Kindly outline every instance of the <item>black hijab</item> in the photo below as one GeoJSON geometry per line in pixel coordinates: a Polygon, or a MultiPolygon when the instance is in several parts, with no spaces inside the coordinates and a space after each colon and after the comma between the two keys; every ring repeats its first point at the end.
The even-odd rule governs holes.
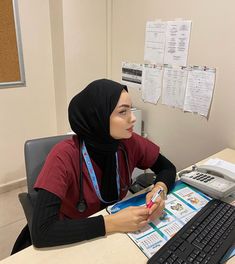
{"type": "Polygon", "coordinates": [[[101,196],[106,202],[116,201],[118,198],[116,179],[116,160],[115,153],[118,147],[119,141],[110,136],[110,116],[116,106],[121,94],[124,88],[127,92],[127,87],[119,83],[105,79],[100,79],[91,83],[71,100],[68,111],[71,129],[85,142],[88,152],[90,156],[100,168],[102,170],[103,174],[101,182],[101,196]]]}

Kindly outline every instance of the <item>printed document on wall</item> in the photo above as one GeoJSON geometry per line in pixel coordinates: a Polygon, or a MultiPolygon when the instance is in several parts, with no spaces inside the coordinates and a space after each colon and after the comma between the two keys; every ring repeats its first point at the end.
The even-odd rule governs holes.
{"type": "Polygon", "coordinates": [[[194,66],[188,73],[188,77],[185,97],[184,106],[183,110],[185,111],[194,112],[206,117],[208,116],[208,114],[212,98],[214,87],[216,70],[213,68],[207,68],[194,66]]]}
{"type": "Polygon", "coordinates": [[[121,78],[122,80],[121,82],[126,85],[132,87],[141,88],[142,80],[142,64],[136,63],[134,63],[122,62],[122,74],[121,78]]]}
{"type": "Polygon", "coordinates": [[[186,67],[174,67],[167,65],[166,64],[164,68],[163,79],[162,100],[162,103],[166,105],[183,109],[185,93],[186,86],[187,84],[187,79],[188,71],[186,67]]]}
{"type": "Polygon", "coordinates": [[[156,21],[148,21],[146,24],[145,40],[145,44],[144,59],[145,60],[152,63],[159,64],[163,64],[164,58],[165,39],[166,31],[166,22],[156,21]]]}
{"type": "Polygon", "coordinates": [[[164,60],[164,64],[169,64],[181,66],[186,66],[187,62],[189,44],[191,28],[191,21],[167,21],[166,40],[165,53],[164,60]]]}
{"type": "Polygon", "coordinates": [[[163,71],[163,67],[161,66],[157,66],[153,64],[145,64],[143,67],[142,89],[142,99],[146,102],[152,103],[156,104],[158,101],[160,97],[161,93],[161,88],[163,71]]]}

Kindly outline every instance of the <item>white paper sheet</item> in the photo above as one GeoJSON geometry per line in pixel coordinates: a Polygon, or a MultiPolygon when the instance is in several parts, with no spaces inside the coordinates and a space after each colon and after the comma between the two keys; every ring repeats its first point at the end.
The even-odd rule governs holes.
{"type": "Polygon", "coordinates": [[[215,78],[215,69],[211,69],[207,68],[194,66],[188,73],[188,77],[184,105],[183,110],[185,111],[194,112],[206,117],[208,116],[209,109],[211,102],[214,88],[215,78]]]}
{"type": "Polygon", "coordinates": [[[156,104],[158,101],[160,97],[161,93],[162,79],[163,71],[163,67],[154,65],[155,64],[145,64],[143,67],[142,89],[142,99],[146,102],[152,103],[156,104]]]}
{"type": "Polygon", "coordinates": [[[143,65],[138,63],[134,63],[122,62],[122,71],[121,82],[126,85],[132,87],[141,88],[142,80],[142,71],[143,65]]]}
{"type": "Polygon", "coordinates": [[[167,105],[169,106],[176,107],[182,109],[184,104],[185,90],[186,88],[188,71],[187,68],[183,67],[175,67],[165,66],[164,69],[163,78],[162,99],[162,103],[167,105]]]}
{"type": "Polygon", "coordinates": [[[148,21],[146,24],[145,40],[145,44],[144,59],[146,61],[157,64],[163,64],[164,58],[165,39],[166,33],[166,22],[154,21],[148,21]]]}
{"type": "Polygon", "coordinates": [[[164,64],[169,64],[181,66],[186,66],[187,62],[189,44],[191,27],[191,21],[167,21],[166,40],[165,53],[164,60],[164,64]]]}

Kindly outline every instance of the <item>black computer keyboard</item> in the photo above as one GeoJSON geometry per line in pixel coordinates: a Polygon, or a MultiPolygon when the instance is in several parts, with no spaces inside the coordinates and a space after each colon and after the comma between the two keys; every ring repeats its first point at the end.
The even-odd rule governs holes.
{"type": "Polygon", "coordinates": [[[235,241],[235,207],[224,202],[214,199],[207,203],[207,205],[203,208],[184,226],[157,252],[149,259],[147,263],[150,264],[156,263],[163,264],[213,264],[219,263],[222,257],[235,241]]]}

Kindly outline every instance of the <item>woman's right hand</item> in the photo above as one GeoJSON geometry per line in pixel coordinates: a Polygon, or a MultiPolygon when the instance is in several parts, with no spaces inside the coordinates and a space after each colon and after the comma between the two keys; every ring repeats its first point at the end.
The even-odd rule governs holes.
{"type": "Polygon", "coordinates": [[[149,209],[144,206],[132,206],[124,209],[114,214],[104,216],[106,234],[108,234],[116,232],[131,232],[136,231],[144,227],[148,222],[149,213],[149,209]]]}

